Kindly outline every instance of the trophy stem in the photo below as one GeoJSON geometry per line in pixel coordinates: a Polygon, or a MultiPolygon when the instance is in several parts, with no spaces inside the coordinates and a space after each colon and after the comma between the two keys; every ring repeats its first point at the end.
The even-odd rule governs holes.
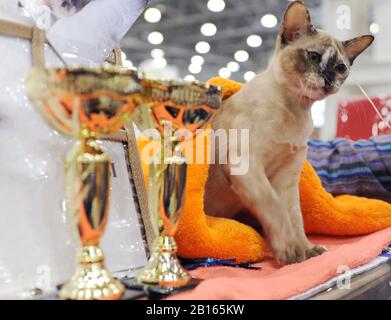
{"type": "Polygon", "coordinates": [[[177,246],[174,237],[182,210],[185,190],[187,165],[185,158],[180,156],[177,149],[174,155],[164,159],[166,163],[158,164],[151,164],[150,169],[150,210],[157,222],[159,233],[158,238],[153,248],[152,254],[147,264],[136,276],[137,283],[165,287],[180,287],[185,285],[191,280],[191,276],[181,265],[177,257],[177,246]]]}
{"type": "Polygon", "coordinates": [[[107,272],[104,262],[104,255],[99,243],[103,235],[108,216],[110,184],[110,158],[103,152],[95,139],[81,139],[69,158],[66,166],[69,212],[75,229],[78,230],[80,240],[82,246],[77,256],[78,264],[76,271],[70,282],[64,285],[58,294],[61,299],[83,300],[113,300],[118,299],[124,294],[124,286],[107,272]]]}

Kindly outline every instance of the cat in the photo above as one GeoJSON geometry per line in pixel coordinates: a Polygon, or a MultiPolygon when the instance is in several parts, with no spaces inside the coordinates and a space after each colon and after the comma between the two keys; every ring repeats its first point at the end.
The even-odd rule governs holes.
{"type": "Polygon", "coordinates": [[[92,0],[42,0],[42,3],[50,8],[53,14],[56,18],[62,18],[71,16],[75,14],[85,7],[89,2],[94,1],[92,0]]]}
{"type": "MultiPolygon", "coordinates": [[[[300,206],[299,189],[299,178],[307,151],[307,142],[313,130],[312,120],[310,111],[312,103],[337,92],[348,76],[354,60],[361,53],[373,42],[374,36],[366,35],[346,41],[340,41],[323,31],[317,29],[312,25],[309,11],[303,2],[295,1],[290,4],[285,12],[278,36],[274,55],[268,68],[245,85],[235,94],[226,100],[212,121],[212,130],[249,129],[249,172],[243,175],[231,175],[231,164],[210,164],[208,180],[205,187],[205,212],[216,216],[235,217],[244,212],[261,226],[267,238],[277,262],[282,265],[300,262],[323,253],[327,248],[311,245],[305,234],[300,206]]],[[[231,146],[224,142],[216,145],[215,154],[229,153],[231,146]]]]}

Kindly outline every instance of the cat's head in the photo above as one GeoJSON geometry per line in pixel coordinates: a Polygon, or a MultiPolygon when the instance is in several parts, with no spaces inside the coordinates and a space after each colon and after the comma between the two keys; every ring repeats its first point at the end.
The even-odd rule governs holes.
{"type": "Polygon", "coordinates": [[[298,95],[309,98],[311,100],[319,100],[338,91],[341,86],[347,78],[354,60],[373,42],[374,37],[370,35],[366,35],[345,41],[341,41],[323,31],[317,29],[312,25],[310,15],[306,6],[300,1],[295,1],[289,5],[284,15],[277,41],[275,60],[279,68],[278,75],[291,90],[295,91],[298,95]]]}

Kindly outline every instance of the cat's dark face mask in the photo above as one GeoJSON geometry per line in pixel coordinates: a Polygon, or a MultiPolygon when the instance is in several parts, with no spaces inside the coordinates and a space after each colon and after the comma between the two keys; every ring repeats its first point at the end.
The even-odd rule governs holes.
{"type": "Polygon", "coordinates": [[[364,36],[343,42],[338,40],[326,33],[315,28],[312,24],[308,10],[302,2],[296,1],[289,5],[284,16],[277,42],[277,51],[281,66],[281,70],[288,83],[294,88],[298,95],[304,96],[312,100],[318,100],[322,99],[328,95],[337,92],[349,75],[350,68],[355,58],[371,44],[373,40],[373,36],[364,36]]]}

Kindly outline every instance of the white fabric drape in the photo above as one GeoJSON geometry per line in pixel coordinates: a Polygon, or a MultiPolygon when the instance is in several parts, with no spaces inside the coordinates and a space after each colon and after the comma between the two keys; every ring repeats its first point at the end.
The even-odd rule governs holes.
{"type": "Polygon", "coordinates": [[[63,56],[68,63],[79,63],[82,58],[85,62],[90,61],[99,63],[103,62],[108,54],[119,42],[144,9],[146,5],[145,0],[96,0],[91,2],[82,10],[78,13],[70,17],[58,20],[48,32],[47,37],[52,44],[63,56]]]}

